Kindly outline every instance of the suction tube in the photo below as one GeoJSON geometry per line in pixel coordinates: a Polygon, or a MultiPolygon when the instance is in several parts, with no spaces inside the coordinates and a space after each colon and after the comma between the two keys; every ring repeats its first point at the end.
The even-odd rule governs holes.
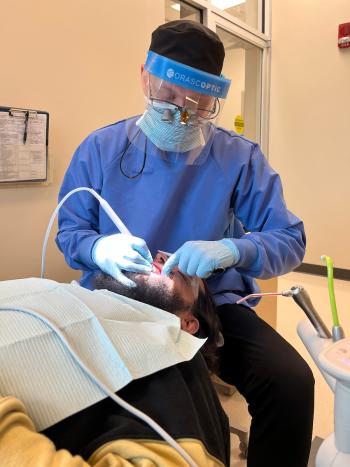
{"type": "Polygon", "coordinates": [[[93,195],[99,202],[101,206],[106,213],[121,233],[131,235],[130,231],[129,231],[125,225],[114,211],[107,201],[100,196],[96,191],[90,188],[86,187],[80,187],[70,191],[70,192],[65,195],[55,209],[50,219],[46,232],[43,244],[42,250],[41,269],[41,273],[40,277],[44,279],[45,271],[45,264],[46,252],[48,240],[52,227],[54,221],[57,215],[59,210],[66,200],[72,195],[77,192],[83,191],[87,191],[93,195]]]}
{"type": "Polygon", "coordinates": [[[332,259],[328,256],[322,254],[321,259],[326,263],[327,269],[328,288],[330,303],[332,315],[333,325],[332,329],[333,341],[337,341],[345,337],[345,334],[343,329],[339,322],[335,296],[334,289],[333,267],[333,263],[332,259]]]}

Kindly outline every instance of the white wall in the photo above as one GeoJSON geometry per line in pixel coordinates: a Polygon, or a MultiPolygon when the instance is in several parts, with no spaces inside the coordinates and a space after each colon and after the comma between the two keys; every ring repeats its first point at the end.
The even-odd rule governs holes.
{"type": "MultiPolygon", "coordinates": [[[[2,35],[0,105],[46,110],[50,113],[49,150],[53,171],[53,182],[47,187],[0,188],[0,255],[1,261],[0,280],[39,275],[41,245],[50,214],[56,205],[58,191],[65,171],[75,148],[93,130],[127,116],[143,111],[144,102],[140,87],[140,66],[146,56],[152,30],[164,21],[164,0],[142,0],[127,2],[108,0],[97,2],[81,0],[63,0],[54,2],[43,0],[14,0],[1,3],[1,31],[2,35]]],[[[54,234],[52,234],[47,255],[47,277],[62,281],[69,281],[75,274],[65,265],[63,257],[54,244],[54,234]]]]}
{"type": "Polygon", "coordinates": [[[350,48],[341,50],[337,46],[338,24],[350,21],[350,0],[311,0],[299,2],[292,0],[272,0],[272,59],[271,80],[270,163],[282,176],[287,204],[304,220],[308,238],[307,252],[304,262],[320,264],[320,254],[326,254],[332,257],[336,267],[350,269],[350,251],[349,242],[350,218],[349,214],[350,188],[349,177],[350,167],[350,48]]]}

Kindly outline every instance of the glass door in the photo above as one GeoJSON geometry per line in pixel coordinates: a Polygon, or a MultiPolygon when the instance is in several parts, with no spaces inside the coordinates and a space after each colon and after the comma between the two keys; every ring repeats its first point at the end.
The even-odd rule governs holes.
{"type": "Polygon", "coordinates": [[[262,50],[257,46],[220,27],[216,27],[216,31],[223,43],[225,48],[225,61],[223,71],[224,76],[232,80],[232,84],[223,109],[220,119],[219,124],[225,128],[239,133],[256,142],[261,143],[261,112],[262,50]]]}
{"type": "Polygon", "coordinates": [[[181,19],[196,21],[198,22],[202,22],[202,10],[191,5],[183,1],[179,0],[165,0],[165,21],[168,22],[181,19]]]}

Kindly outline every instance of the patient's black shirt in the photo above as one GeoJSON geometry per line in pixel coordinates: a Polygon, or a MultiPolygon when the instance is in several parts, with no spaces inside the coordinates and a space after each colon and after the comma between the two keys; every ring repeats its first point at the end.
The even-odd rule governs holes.
{"type": "MultiPolygon", "coordinates": [[[[230,462],[230,439],[228,419],[221,406],[211,382],[206,365],[201,355],[197,354],[191,361],[181,363],[146,377],[133,381],[117,393],[119,396],[151,417],[175,439],[188,438],[199,440],[203,443],[209,453],[222,461],[224,465],[229,466],[230,462]]],[[[159,435],[143,422],[122,408],[109,398],[107,398],[65,419],[42,432],[53,441],[58,449],[65,448],[75,455],[80,455],[87,460],[95,450],[106,443],[120,439],[144,439],[155,440],[160,439],[159,435]]]]}

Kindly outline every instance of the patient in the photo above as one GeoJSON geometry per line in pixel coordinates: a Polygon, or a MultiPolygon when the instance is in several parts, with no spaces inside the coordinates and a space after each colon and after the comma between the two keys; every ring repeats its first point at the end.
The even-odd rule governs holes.
{"type": "MultiPolygon", "coordinates": [[[[65,467],[120,467],[124,466],[151,467],[183,467],[187,465],[174,449],[167,444],[147,425],[107,398],[76,412],[47,428],[39,434],[21,402],[12,396],[4,397],[0,396],[0,467],[52,467],[56,466],[65,467]]],[[[118,392],[119,396],[157,421],[190,455],[200,467],[218,467],[229,466],[230,450],[230,437],[228,421],[209,378],[207,367],[201,354],[197,353],[191,360],[180,363],[132,381],[118,392]]],[[[168,279],[158,274],[132,278],[139,284],[134,290],[144,291],[148,301],[167,308],[180,316],[182,326],[192,333],[209,335],[212,343],[216,343],[218,331],[212,324],[211,302],[203,282],[195,282],[175,271],[173,278],[168,279]],[[162,296],[153,292],[158,289],[162,290],[162,296]]],[[[117,285],[108,277],[101,277],[100,286],[115,290],[117,285]]],[[[162,262],[161,258],[154,263],[156,272],[161,272],[162,262]]],[[[33,373],[33,381],[42,370],[39,363],[33,373]]],[[[53,387],[59,383],[54,379],[47,382],[53,387]]],[[[80,389],[72,385],[69,391],[76,393],[80,389]]],[[[50,410],[49,404],[41,407],[43,411],[50,410]]],[[[84,290],[84,295],[97,293],[84,290]]],[[[40,393],[35,393],[35,398],[41,400],[40,393]]],[[[65,296],[59,291],[60,300],[65,296]]]]}
{"type": "Polygon", "coordinates": [[[215,306],[208,288],[205,282],[197,276],[191,277],[182,273],[176,268],[167,276],[161,274],[163,266],[168,258],[167,254],[163,252],[158,252],[153,262],[154,271],[149,275],[127,272],[123,273],[137,285],[131,288],[119,282],[107,274],[98,274],[93,283],[95,289],[105,289],[164,310],[177,315],[180,319],[181,329],[197,337],[208,338],[201,350],[210,371],[215,373],[218,369],[218,360],[216,352],[217,348],[224,343],[220,329],[220,323],[217,317],[215,306]]]}

